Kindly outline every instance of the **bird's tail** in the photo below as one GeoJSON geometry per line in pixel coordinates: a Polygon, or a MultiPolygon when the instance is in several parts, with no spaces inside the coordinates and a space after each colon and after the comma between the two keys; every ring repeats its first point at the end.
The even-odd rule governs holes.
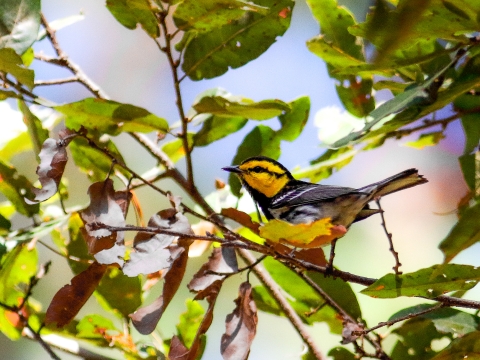
{"type": "Polygon", "coordinates": [[[363,192],[372,193],[372,198],[380,197],[391,193],[418,185],[428,182],[423,176],[418,174],[418,170],[413,168],[399,173],[395,175],[373,184],[364,187],[357,190],[363,192]]]}

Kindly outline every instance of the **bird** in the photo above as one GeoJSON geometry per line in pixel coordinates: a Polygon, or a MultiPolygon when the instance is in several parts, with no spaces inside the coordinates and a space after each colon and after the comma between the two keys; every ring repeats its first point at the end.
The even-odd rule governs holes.
{"type": "Polygon", "coordinates": [[[408,169],[385,179],[363,187],[356,188],[317,184],[295,179],[288,169],[276,160],[263,156],[254,156],[246,159],[238,165],[223,167],[222,170],[232,173],[238,176],[243,186],[261,209],[267,220],[275,219],[282,220],[291,224],[305,224],[329,217],[332,224],[349,228],[351,224],[381,212],[383,210],[370,208],[369,203],[386,195],[428,182],[415,168],[408,169]]]}

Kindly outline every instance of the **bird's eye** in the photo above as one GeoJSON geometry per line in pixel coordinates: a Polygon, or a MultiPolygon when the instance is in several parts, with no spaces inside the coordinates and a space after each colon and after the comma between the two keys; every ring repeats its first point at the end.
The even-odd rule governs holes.
{"type": "Polygon", "coordinates": [[[251,171],[256,172],[262,172],[263,170],[263,168],[259,166],[255,166],[251,171]]]}

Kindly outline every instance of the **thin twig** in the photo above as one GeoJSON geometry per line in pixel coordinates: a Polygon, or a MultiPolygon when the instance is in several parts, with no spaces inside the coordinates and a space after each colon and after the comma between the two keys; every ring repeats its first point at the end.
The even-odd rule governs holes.
{"type": "Polygon", "coordinates": [[[56,31],[51,28],[43,13],[41,15],[41,21],[46,31],[47,36],[49,39],[58,57],[56,61],[57,65],[59,65],[67,68],[74,74],[77,80],[75,80],[83,85],[92,93],[98,98],[107,99],[109,98],[107,94],[96,84],[92,80],[86,76],[79,66],[70,60],[68,56],[63,50],[60,46],[56,37],[56,31]]]}
{"type": "Polygon", "coordinates": [[[381,322],[375,326],[361,331],[354,332],[355,335],[363,335],[380,328],[386,326],[390,326],[396,323],[416,317],[435,311],[443,307],[445,307],[445,305],[441,303],[439,303],[429,308],[415,313],[411,313],[401,317],[391,320],[385,322],[381,322]]]}
{"type": "MultiPolygon", "coordinates": [[[[299,276],[306,281],[308,285],[312,287],[324,300],[328,305],[341,315],[345,322],[349,322],[358,325],[356,326],[361,326],[361,324],[349,314],[325,291],[303,271],[299,271],[299,269],[294,269],[299,276]]],[[[366,336],[366,340],[372,344],[375,348],[378,355],[380,359],[389,359],[388,355],[384,352],[382,348],[380,343],[374,338],[366,336]]]]}
{"type": "Polygon", "coordinates": [[[388,239],[389,243],[389,250],[393,255],[395,262],[393,269],[396,275],[401,275],[403,272],[399,270],[400,266],[402,265],[399,260],[398,252],[394,250],[393,239],[392,235],[387,229],[384,214],[382,207],[381,208],[380,197],[375,200],[380,212],[381,220],[381,224],[388,239]]]}
{"type": "Polygon", "coordinates": [[[238,269],[234,272],[218,272],[211,270],[207,270],[206,273],[207,274],[213,275],[224,276],[228,277],[237,274],[241,273],[247,270],[250,270],[257,265],[263,261],[267,256],[268,255],[263,255],[260,257],[253,263],[238,269]]]}
{"type": "Polygon", "coordinates": [[[147,135],[140,133],[130,133],[131,136],[140,144],[153,156],[168,170],[172,169],[174,168],[174,164],[170,158],[157,146],[149,139],[147,135]]]}
{"type": "Polygon", "coordinates": [[[68,83],[77,82],[79,78],[75,77],[71,77],[69,78],[58,79],[46,80],[39,80],[35,81],[34,85],[37,86],[41,86],[58,85],[68,83]]]}
{"type": "Polygon", "coordinates": [[[51,251],[69,260],[76,262],[89,264],[93,263],[93,260],[91,260],[83,259],[66,254],[64,254],[60,252],[54,248],[40,240],[37,240],[38,244],[39,243],[51,251]]]}
{"type": "Polygon", "coordinates": [[[193,174],[193,168],[191,156],[191,149],[188,142],[188,121],[183,106],[182,94],[180,88],[180,81],[178,71],[180,61],[173,58],[172,45],[171,40],[172,36],[169,32],[167,24],[167,12],[162,12],[159,16],[159,22],[165,36],[165,44],[164,48],[157,40],[155,43],[161,51],[166,54],[170,67],[172,73],[176,98],[176,103],[182,126],[182,132],[181,136],[185,153],[186,169],[186,176],[189,189],[195,189],[193,174]]]}

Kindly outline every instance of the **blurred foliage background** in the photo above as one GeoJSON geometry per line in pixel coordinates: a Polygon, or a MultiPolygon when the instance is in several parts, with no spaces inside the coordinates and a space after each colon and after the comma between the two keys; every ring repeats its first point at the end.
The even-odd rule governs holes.
{"type": "MultiPolygon", "coordinates": [[[[468,192],[457,158],[463,153],[465,137],[459,121],[451,124],[446,131],[446,137],[435,146],[428,146],[420,150],[406,144],[417,139],[419,134],[407,136],[399,141],[389,140],[382,146],[356,155],[349,165],[327,179],[322,183],[359,187],[379,180],[410,167],[415,167],[429,180],[429,184],[383,199],[382,205],[386,212],[388,228],[392,234],[405,272],[442,262],[443,256],[437,246],[457,220],[455,211],[461,198],[468,192]]],[[[57,36],[62,48],[100,88],[114,100],[137,105],[173,122],[178,118],[171,76],[165,57],[141,29],[132,31],[120,26],[101,1],[43,0],[42,11],[49,21],[73,15],[80,15],[83,19],[58,31],[57,36]]],[[[242,67],[210,80],[194,81],[187,78],[182,84],[184,103],[188,107],[201,92],[219,86],[236,95],[244,95],[257,101],[265,99],[279,99],[289,101],[306,94],[311,98],[311,114],[305,130],[294,143],[282,143],[281,162],[289,169],[305,167],[309,161],[318,157],[326,150],[320,143],[314,119],[316,112],[327,107],[342,107],[335,90],[335,81],[328,76],[326,65],[306,48],[306,41],[318,34],[319,27],[304,1],[295,4],[290,28],[259,58],[242,67]]],[[[377,218],[371,218],[352,227],[347,236],[338,243],[336,265],[342,270],[377,278],[389,271],[393,265],[385,236],[377,218]]],[[[284,319],[260,312],[259,324],[250,359],[296,359],[302,351],[302,342],[284,319]]],[[[237,145],[255,125],[249,124],[240,131],[207,147],[197,148],[193,154],[194,172],[200,192],[205,195],[215,190],[215,179],[228,180],[220,168],[230,164],[236,152],[237,145]]],[[[34,289],[34,298],[46,305],[58,289],[70,281],[72,274],[66,269],[65,260],[40,246],[40,262],[53,260],[49,275],[34,289]]],[[[238,285],[246,275],[242,275],[227,284],[218,303],[204,358],[218,359],[219,340],[224,330],[224,318],[231,310],[238,285]]],[[[403,298],[379,301],[359,294],[359,300],[371,325],[384,320],[396,310],[419,303],[419,299],[403,298]]],[[[48,355],[40,351],[38,344],[24,339],[14,343],[0,334],[0,343],[5,359],[49,359],[48,355]]],[[[73,83],[60,86],[37,87],[34,93],[58,103],[70,103],[91,95],[81,85],[73,83]]],[[[154,165],[154,161],[130,137],[121,134],[117,143],[127,164],[132,164],[140,174],[154,165]]],[[[15,100],[0,101],[1,122],[0,144],[23,129],[22,116],[16,109],[15,100]]],[[[87,206],[86,190],[91,182],[69,162],[67,170],[70,197],[65,205],[87,206]]],[[[186,308],[182,300],[175,300],[160,323],[164,336],[174,331],[178,316],[186,308]]],[[[137,193],[145,214],[152,214],[168,204],[162,196],[153,197],[148,189],[142,188],[137,193]]],[[[10,160],[22,173],[34,180],[37,162],[33,153],[23,153],[10,160]]],[[[326,324],[314,324],[312,334],[321,347],[326,349],[338,344],[340,337],[330,334],[326,324]]],[[[35,61],[32,66],[36,79],[60,78],[69,75],[66,71],[45,63],[35,61]]],[[[363,21],[371,2],[362,0],[338,1],[349,8],[359,22],[363,21]]],[[[478,244],[466,252],[461,253],[454,262],[479,266],[478,244]]],[[[106,313],[92,297],[79,314],[106,313]]],[[[34,51],[53,56],[53,50],[46,39],[34,45],[34,51]]],[[[190,278],[205,260],[206,255],[193,261],[186,278],[190,278]]],[[[179,188],[167,179],[160,186],[179,194],[179,188]]],[[[376,93],[377,101],[392,98],[389,91],[381,90],[376,93]]],[[[26,226],[25,219],[19,216],[12,219],[14,227],[26,226]]],[[[469,291],[469,298],[478,298],[479,289],[469,291]]],[[[187,289],[183,286],[176,298],[187,296],[187,289]]],[[[449,116],[449,108],[438,113],[438,117],[449,116]]],[[[76,357],[61,354],[62,359],[72,359],[76,357]]],[[[353,285],[354,290],[361,290],[361,286],[353,285]]],[[[149,297],[153,299],[159,294],[154,292],[149,297]]]]}

